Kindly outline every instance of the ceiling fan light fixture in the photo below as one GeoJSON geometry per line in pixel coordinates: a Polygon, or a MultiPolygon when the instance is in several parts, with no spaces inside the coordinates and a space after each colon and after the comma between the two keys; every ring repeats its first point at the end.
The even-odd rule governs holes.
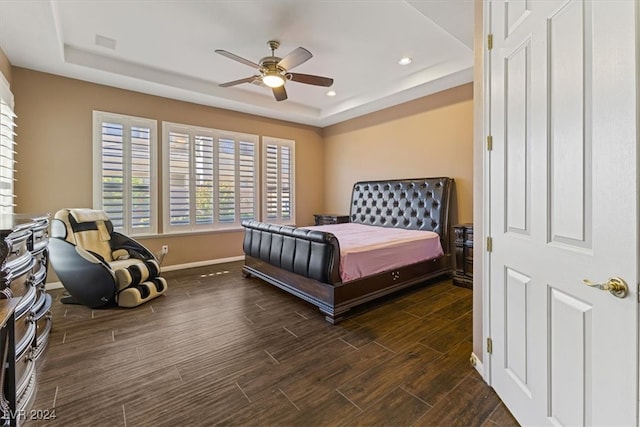
{"type": "Polygon", "coordinates": [[[262,78],[263,83],[267,86],[273,88],[275,88],[283,86],[285,82],[284,77],[278,73],[274,72],[270,72],[270,73],[265,74],[262,78]]]}
{"type": "Polygon", "coordinates": [[[276,101],[283,101],[287,99],[287,92],[285,89],[285,84],[287,80],[299,83],[316,86],[331,87],[335,81],[331,78],[309,74],[299,73],[291,73],[290,70],[308,61],[313,55],[306,49],[302,47],[298,47],[282,58],[275,56],[275,51],[279,46],[279,41],[272,40],[267,43],[271,51],[271,56],[264,57],[257,63],[248,60],[227,51],[220,49],[215,50],[216,53],[243,64],[251,67],[257,70],[258,74],[248,77],[228,82],[218,84],[219,87],[229,87],[245,83],[256,84],[270,88],[276,101]]]}

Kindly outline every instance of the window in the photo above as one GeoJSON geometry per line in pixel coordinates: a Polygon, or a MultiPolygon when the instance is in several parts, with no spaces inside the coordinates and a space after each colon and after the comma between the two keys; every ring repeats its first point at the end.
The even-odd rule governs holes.
{"type": "Polygon", "coordinates": [[[115,229],[129,235],[141,235],[157,233],[156,204],[156,153],[157,139],[156,134],[157,124],[155,120],[95,111],[93,115],[94,129],[94,198],[94,208],[104,210],[112,221],[115,229]]]}
{"type": "Polygon", "coordinates": [[[242,220],[257,218],[258,205],[257,201],[258,175],[256,171],[258,155],[257,149],[258,136],[163,122],[163,173],[164,233],[187,232],[239,227],[242,220]]]}
{"type": "Polygon", "coordinates": [[[269,137],[263,137],[263,156],[262,171],[264,184],[263,189],[263,221],[275,223],[293,223],[295,218],[295,209],[294,196],[295,192],[294,181],[295,173],[294,152],[295,141],[269,137]]]}
{"type": "Polygon", "coordinates": [[[15,135],[14,131],[15,125],[14,120],[16,116],[13,111],[14,105],[14,100],[8,83],[2,74],[0,74],[1,79],[0,84],[0,213],[13,213],[14,209],[14,171],[15,162],[14,158],[15,152],[15,135]]]}
{"type": "MultiPolygon", "coordinates": [[[[263,160],[260,164],[259,136],[167,122],[162,123],[162,164],[161,169],[163,210],[162,233],[182,233],[239,228],[244,219],[257,219],[277,223],[293,223],[295,217],[294,188],[294,141],[263,136],[263,160]],[[264,183],[261,193],[260,178],[264,183]]],[[[158,233],[157,158],[157,122],[154,120],[104,112],[94,111],[94,208],[105,210],[117,230],[132,236],[149,235],[158,233]]]]}

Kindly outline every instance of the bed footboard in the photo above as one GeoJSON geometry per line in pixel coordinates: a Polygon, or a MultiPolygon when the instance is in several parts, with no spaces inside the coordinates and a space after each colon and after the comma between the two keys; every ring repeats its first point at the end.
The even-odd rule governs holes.
{"type": "Polygon", "coordinates": [[[322,283],[336,284],[341,281],[339,271],[339,257],[340,251],[338,242],[334,235],[330,233],[264,223],[252,220],[242,222],[245,232],[243,244],[243,250],[246,255],[278,268],[285,270],[322,283]]]}

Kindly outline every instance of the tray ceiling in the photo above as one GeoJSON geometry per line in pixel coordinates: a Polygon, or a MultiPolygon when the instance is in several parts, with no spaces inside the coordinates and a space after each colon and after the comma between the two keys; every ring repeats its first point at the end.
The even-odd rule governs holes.
{"type": "Polygon", "coordinates": [[[473,0],[373,1],[273,0],[217,1],[192,0],[152,2],[148,1],[0,0],[0,45],[13,65],[130,90],[316,126],[325,126],[472,81],[473,45],[473,0]],[[282,57],[300,45],[309,50],[314,58],[295,68],[294,72],[333,77],[335,96],[327,96],[327,88],[287,82],[288,101],[276,102],[268,89],[250,83],[223,89],[218,84],[256,74],[252,68],[214,53],[214,49],[223,49],[255,62],[270,54],[267,40],[279,40],[281,45],[276,54],[282,57]],[[398,65],[401,57],[412,57],[410,65],[398,65]]]}

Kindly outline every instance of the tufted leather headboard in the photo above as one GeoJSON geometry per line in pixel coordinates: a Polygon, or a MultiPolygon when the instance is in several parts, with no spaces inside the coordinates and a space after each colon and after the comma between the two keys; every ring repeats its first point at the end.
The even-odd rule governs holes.
{"type": "Polygon", "coordinates": [[[441,237],[441,243],[445,253],[449,253],[449,206],[451,189],[454,179],[445,177],[425,178],[358,182],[354,184],[352,195],[350,211],[350,221],[370,225],[418,230],[427,230],[437,232],[441,237]]]}

